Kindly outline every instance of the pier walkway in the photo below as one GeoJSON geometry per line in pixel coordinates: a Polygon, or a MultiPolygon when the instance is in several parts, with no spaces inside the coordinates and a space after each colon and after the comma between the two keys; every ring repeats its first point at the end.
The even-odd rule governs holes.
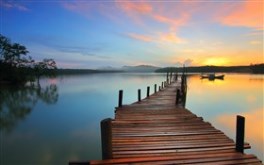
{"type": "MultiPolygon", "coordinates": [[[[115,119],[104,119],[101,123],[103,154],[103,160],[92,160],[87,164],[148,164],[152,165],[171,164],[184,164],[207,165],[211,164],[215,165],[234,164],[234,165],[241,164],[260,165],[263,163],[253,155],[249,154],[245,154],[237,151],[235,142],[219,130],[215,128],[208,122],[204,121],[202,117],[197,116],[182,106],[175,105],[176,95],[176,90],[180,88],[181,82],[174,82],[163,89],[138,102],[128,105],[123,105],[115,109],[115,119]]],[[[249,144],[245,143],[244,148],[250,148],[249,144]]]]}

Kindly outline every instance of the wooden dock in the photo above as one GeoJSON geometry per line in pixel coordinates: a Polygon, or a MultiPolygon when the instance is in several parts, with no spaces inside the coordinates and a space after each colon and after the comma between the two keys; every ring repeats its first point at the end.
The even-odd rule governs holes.
{"type": "MultiPolygon", "coordinates": [[[[101,122],[102,140],[103,160],[91,160],[86,164],[148,164],[152,165],[169,164],[184,164],[207,165],[212,164],[216,165],[233,164],[235,165],[240,164],[261,165],[263,163],[253,155],[249,154],[244,154],[243,150],[239,153],[236,148],[236,143],[222,132],[213,127],[211,124],[205,121],[180,105],[175,105],[177,89],[181,88],[181,82],[175,82],[144,99],[130,105],[119,105],[120,107],[116,108],[114,119],[106,119],[101,122]]],[[[250,148],[249,144],[245,143],[241,148],[250,148]]],[[[85,162],[72,162],[69,164],[85,164],[85,162]]]]}

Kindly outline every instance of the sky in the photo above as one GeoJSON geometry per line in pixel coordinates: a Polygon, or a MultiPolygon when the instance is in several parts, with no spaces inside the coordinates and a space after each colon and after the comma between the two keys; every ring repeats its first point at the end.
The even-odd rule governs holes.
{"type": "Polygon", "coordinates": [[[30,56],[37,61],[46,58],[51,58],[55,60],[59,68],[86,68],[121,67],[125,65],[152,65],[161,67],[172,66],[180,66],[184,64],[188,66],[217,65],[229,66],[234,65],[247,65],[259,63],[263,63],[263,13],[264,2],[260,0],[188,0],[136,0],[132,1],[124,0],[22,0],[0,0],[0,33],[15,43],[19,43],[27,47],[30,56]]]}

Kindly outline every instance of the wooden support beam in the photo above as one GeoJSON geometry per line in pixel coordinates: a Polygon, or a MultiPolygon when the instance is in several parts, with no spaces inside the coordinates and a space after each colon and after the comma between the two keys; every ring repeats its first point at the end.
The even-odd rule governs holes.
{"type": "Polygon", "coordinates": [[[172,82],[172,70],[170,73],[170,77],[169,84],[173,83],[172,82]]]}
{"type": "Polygon", "coordinates": [[[236,129],[236,151],[243,153],[244,153],[244,142],[245,126],[245,117],[238,115],[237,114],[236,129]]]}
{"type": "Polygon", "coordinates": [[[112,157],[112,126],[111,122],[112,120],[111,118],[107,118],[107,119],[102,120],[100,124],[101,126],[101,137],[102,153],[102,158],[105,159],[111,159],[112,157]]]}
{"type": "Polygon", "coordinates": [[[180,97],[181,93],[180,95],[180,89],[177,89],[176,92],[176,99],[175,104],[178,105],[179,105],[179,100],[181,96],[180,97]]]}
{"type": "Polygon", "coordinates": [[[166,80],[168,83],[169,81],[169,71],[167,71],[166,80]]]}
{"type": "Polygon", "coordinates": [[[145,96],[149,97],[150,91],[150,87],[148,85],[147,90],[147,95],[145,96]]]}
{"type": "Polygon", "coordinates": [[[122,107],[123,97],[123,90],[119,90],[119,96],[118,103],[118,107],[122,107]]]}
{"type": "Polygon", "coordinates": [[[138,89],[138,102],[142,101],[141,100],[141,89],[138,89]]]}

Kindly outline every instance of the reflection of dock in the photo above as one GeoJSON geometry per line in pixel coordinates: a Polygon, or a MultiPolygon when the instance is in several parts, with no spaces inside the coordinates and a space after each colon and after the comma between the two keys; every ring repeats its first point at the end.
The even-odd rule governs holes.
{"type": "MultiPolygon", "coordinates": [[[[157,92],[149,96],[149,87],[147,91],[148,98],[140,100],[141,94],[139,90],[139,101],[130,105],[122,105],[123,92],[119,91],[119,106],[115,112],[115,119],[106,119],[101,122],[102,150],[103,160],[94,160],[85,163],[90,164],[178,164],[248,164],[261,165],[262,163],[253,155],[243,153],[244,148],[250,148],[249,144],[244,143],[243,117],[238,116],[237,138],[236,143],[222,132],[213,127],[210,123],[204,121],[188,110],[184,108],[184,101],[186,97],[186,91],[184,97],[178,98],[183,95],[178,91],[187,90],[187,88],[181,88],[182,83],[178,82],[174,82],[166,87],[157,92]]],[[[86,162],[73,162],[69,164],[83,164],[86,162]]]]}

